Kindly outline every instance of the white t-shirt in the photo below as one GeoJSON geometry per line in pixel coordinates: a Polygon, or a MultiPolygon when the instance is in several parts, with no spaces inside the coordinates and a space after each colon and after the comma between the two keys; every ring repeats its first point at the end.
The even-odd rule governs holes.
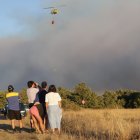
{"type": "Polygon", "coordinates": [[[28,88],[27,90],[28,102],[30,103],[34,103],[35,99],[36,99],[36,95],[39,91],[39,89],[37,88],[28,88]]]}
{"type": "Polygon", "coordinates": [[[48,102],[48,105],[58,105],[58,101],[61,101],[61,97],[60,97],[59,93],[50,92],[46,94],[45,98],[45,102],[48,102]]]}

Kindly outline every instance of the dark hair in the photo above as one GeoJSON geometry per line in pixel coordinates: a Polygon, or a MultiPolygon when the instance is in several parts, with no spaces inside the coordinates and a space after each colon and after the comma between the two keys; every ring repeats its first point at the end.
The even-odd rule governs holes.
{"type": "Polygon", "coordinates": [[[28,81],[27,84],[28,88],[31,88],[34,83],[34,81],[28,81]]]}
{"type": "Polygon", "coordinates": [[[44,80],[41,84],[42,89],[43,88],[46,88],[47,86],[47,82],[45,81],[44,80]]]}
{"type": "Polygon", "coordinates": [[[11,85],[8,86],[8,91],[11,92],[13,92],[14,91],[14,87],[11,85]]]}
{"type": "Polygon", "coordinates": [[[56,92],[56,88],[55,85],[50,85],[48,91],[49,92],[56,92]]]}

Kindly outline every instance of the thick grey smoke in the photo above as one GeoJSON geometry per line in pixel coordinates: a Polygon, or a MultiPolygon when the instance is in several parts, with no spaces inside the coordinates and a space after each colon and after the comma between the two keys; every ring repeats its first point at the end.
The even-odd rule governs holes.
{"type": "Polygon", "coordinates": [[[15,36],[0,39],[1,48],[0,55],[0,88],[5,89],[8,84],[13,84],[19,89],[26,86],[26,82],[29,80],[33,80],[40,82],[43,80],[47,80],[49,84],[55,83],[58,86],[72,87],[79,82],[86,82],[93,90],[97,91],[109,89],[113,89],[126,88],[140,90],[139,82],[140,84],[140,46],[140,20],[139,16],[140,12],[140,1],[135,1],[129,0],[125,1],[119,0],[104,1],[94,0],[74,0],[76,1],[67,0],[66,7],[62,9],[60,14],[54,18],[56,23],[53,25],[50,24],[52,18],[46,11],[42,11],[39,15],[35,16],[29,15],[29,17],[22,15],[19,13],[12,16],[24,27],[22,33],[15,36]]]}

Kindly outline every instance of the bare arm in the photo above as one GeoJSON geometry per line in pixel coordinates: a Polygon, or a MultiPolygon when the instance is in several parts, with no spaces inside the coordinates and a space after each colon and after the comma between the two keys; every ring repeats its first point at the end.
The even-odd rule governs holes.
{"type": "Polygon", "coordinates": [[[41,104],[39,102],[35,102],[34,105],[36,105],[41,104]]]}
{"type": "Polygon", "coordinates": [[[61,109],[62,103],[61,105],[61,101],[58,101],[58,104],[61,109]]]}
{"type": "Polygon", "coordinates": [[[48,107],[48,102],[46,102],[46,110],[48,107]]]}

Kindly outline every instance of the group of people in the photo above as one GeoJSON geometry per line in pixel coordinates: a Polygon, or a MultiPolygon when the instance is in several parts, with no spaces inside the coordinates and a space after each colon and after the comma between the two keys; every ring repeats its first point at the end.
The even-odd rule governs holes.
{"type": "MultiPolygon", "coordinates": [[[[60,134],[61,122],[62,115],[61,102],[61,98],[55,86],[56,85],[51,85],[48,87],[46,81],[43,81],[40,86],[36,83],[33,81],[28,81],[27,84],[27,94],[29,106],[30,122],[31,130],[35,129],[37,133],[44,133],[49,132],[50,129],[52,133],[58,132],[58,134],[60,134]]],[[[11,121],[12,131],[14,133],[16,132],[15,125],[15,120],[18,120],[19,122],[19,131],[20,133],[23,129],[22,118],[20,113],[19,100],[19,93],[14,91],[14,87],[11,85],[9,85],[8,88],[8,93],[6,94],[6,98],[8,102],[8,117],[11,121]]]]}

